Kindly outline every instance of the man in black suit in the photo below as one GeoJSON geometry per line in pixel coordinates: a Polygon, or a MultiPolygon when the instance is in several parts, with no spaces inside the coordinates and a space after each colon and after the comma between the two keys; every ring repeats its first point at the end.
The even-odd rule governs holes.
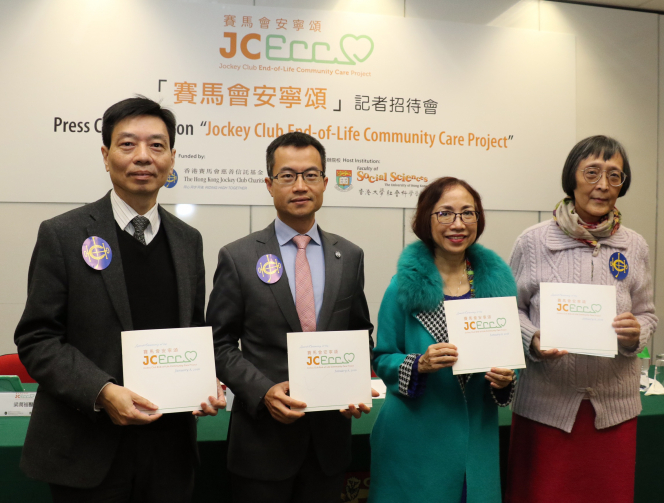
{"type": "MultiPolygon", "coordinates": [[[[266,228],[221,248],[207,313],[207,323],[213,326],[218,377],[235,393],[229,433],[228,468],[232,474],[233,501],[258,503],[303,502],[339,502],[345,471],[351,456],[351,417],[370,410],[365,405],[349,406],[349,410],[306,413],[290,410],[307,405],[288,397],[287,332],[315,331],[373,330],[364,293],[364,266],[362,249],[343,238],[323,231],[316,223],[315,213],[321,206],[328,179],[325,175],[325,150],[316,138],[295,131],[278,137],[267,149],[267,177],[265,181],[277,211],[277,219],[266,228]],[[257,273],[257,263],[268,254],[278,257],[284,270],[279,281],[268,280],[257,273]]],[[[367,345],[374,346],[369,334],[367,345]]]]}
{"type": "Polygon", "coordinates": [[[27,304],[14,336],[21,360],[39,385],[21,459],[21,467],[28,476],[50,483],[54,501],[127,501],[182,502],[191,499],[195,464],[198,460],[195,415],[214,414],[225,405],[224,397],[210,397],[212,406],[201,404],[202,411],[167,415],[143,413],[138,407],[155,410],[157,406],[123,386],[121,331],[203,326],[205,286],[202,241],[200,233],[158,206],[155,199],[174,167],[175,116],[151,100],[137,96],[117,103],[104,112],[102,130],[102,156],[114,188],[100,200],[41,223],[29,270],[27,304]]]}

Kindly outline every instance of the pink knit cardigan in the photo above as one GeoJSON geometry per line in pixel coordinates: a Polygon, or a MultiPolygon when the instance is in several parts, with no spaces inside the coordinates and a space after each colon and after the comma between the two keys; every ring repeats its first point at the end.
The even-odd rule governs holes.
{"type": "Polygon", "coordinates": [[[641,410],[639,391],[640,365],[636,356],[647,343],[657,324],[653,299],[653,287],[649,264],[648,246],[641,235],[623,226],[612,236],[600,239],[601,247],[597,257],[592,257],[592,248],[567,236],[553,221],[549,220],[529,228],[520,235],[515,244],[510,262],[518,287],[518,304],[524,349],[527,356],[527,368],[522,371],[512,407],[514,412],[524,417],[570,432],[582,399],[588,395],[596,413],[595,428],[607,428],[637,416],[641,410]],[[539,360],[530,353],[531,339],[540,326],[540,282],[579,283],[617,286],[617,313],[631,312],[636,316],[641,326],[640,342],[636,351],[627,351],[619,345],[619,354],[614,358],[609,358],[570,354],[555,360],[539,360]],[[629,274],[622,282],[610,275],[609,258],[616,251],[623,253],[629,262],[629,274]]]}

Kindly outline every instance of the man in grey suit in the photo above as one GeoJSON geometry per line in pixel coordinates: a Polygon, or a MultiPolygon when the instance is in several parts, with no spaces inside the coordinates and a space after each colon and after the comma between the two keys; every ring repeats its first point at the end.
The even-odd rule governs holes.
{"type": "Polygon", "coordinates": [[[139,96],[116,103],[104,113],[102,131],[102,156],[114,188],[100,200],[41,223],[29,270],[27,304],[14,336],[21,360],[39,385],[21,459],[21,467],[28,476],[50,483],[54,501],[126,502],[130,501],[181,502],[191,499],[195,463],[197,458],[195,415],[214,414],[226,401],[210,396],[212,406],[201,404],[202,411],[167,415],[143,413],[138,407],[155,410],[158,406],[123,386],[121,331],[203,326],[205,285],[201,234],[157,205],[157,194],[174,168],[175,116],[151,100],[139,96]]]}
{"type": "MultiPolygon", "coordinates": [[[[350,405],[348,410],[305,413],[289,409],[307,405],[288,397],[287,332],[313,331],[373,330],[364,293],[364,257],[361,249],[343,238],[323,231],[316,223],[315,213],[321,206],[328,179],[325,175],[325,149],[315,138],[295,131],[278,137],[268,148],[266,186],[273,198],[278,217],[268,227],[221,248],[207,313],[207,323],[213,326],[218,377],[235,393],[229,433],[228,468],[232,475],[233,501],[254,503],[307,502],[339,502],[345,470],[351,459],[351,417],[371,410],[363,404],[350,405]],[[269,255],[277,257],[283,268],[280,280],[274,275],[269,278],[257,271],[269,255]]],[[[374,346],[369,334],[367,345],[374,346]]]]}

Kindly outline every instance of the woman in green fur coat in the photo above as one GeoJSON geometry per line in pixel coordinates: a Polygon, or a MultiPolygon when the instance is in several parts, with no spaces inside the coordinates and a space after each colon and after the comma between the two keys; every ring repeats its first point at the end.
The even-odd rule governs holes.
{"type": "Polygon", "coordinates": [[[447,177],[434,181],[421,193],[412,226],[420,240],[405,248],[398,262],[397,271],[383,298],[379,314],[374,369],[387,385],[386,399],[377,419],[371,437],[372,453],[370,503],[438,502],[443,503],[488,503],[501,502],[497,406],[506,406],[511,402],[515,385],[514,371],[495,367],[485,374],[453,375],[451,367],[457,359],[456,347],[448,342],[444,302],[462,298],[516,296],[516,286],[509,267],[493,252],[475,243],[484,229],[485,220],[479,194],[464,181],[447,177]]]}

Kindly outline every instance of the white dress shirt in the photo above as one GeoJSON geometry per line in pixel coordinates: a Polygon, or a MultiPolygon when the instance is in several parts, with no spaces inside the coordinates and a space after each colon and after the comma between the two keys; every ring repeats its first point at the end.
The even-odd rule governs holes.
{"type": "MultiPolygon", "coordinates": [[[[114,189],[111,192],[111,201],[114,217],[119,227],[133,236],[135,232],[134,227],[131,220],[139,214],[117,195],[114,189]]],[[[147,217],[150,223],[145,229],[144,234],[146,244],[147,246],[159,231],[161,221],[158,210],[158,204],[155,204],[149,211],[142,216],[147,217]]]]}

